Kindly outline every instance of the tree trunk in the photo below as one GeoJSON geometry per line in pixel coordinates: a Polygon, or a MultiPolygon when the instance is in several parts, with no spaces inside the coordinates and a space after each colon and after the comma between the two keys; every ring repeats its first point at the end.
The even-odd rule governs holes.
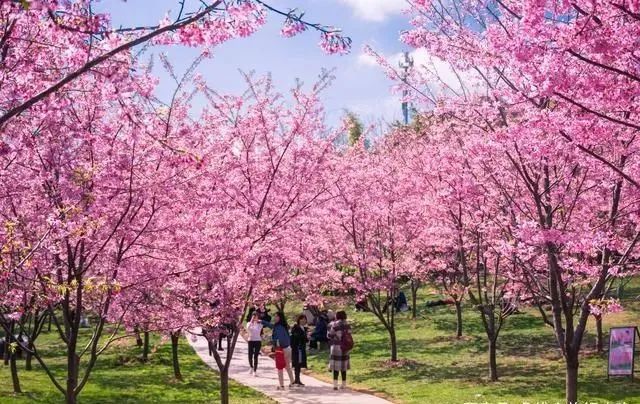
{"type": "Polygon", "coordinates": [[[178,355],[178,345],[180,336],[180,332],[171,333],[172,357],[174,376],[177,380],[182,380],[182,376],[180,370],[178,355]]]}
{"type": "Polygon", "coordinates": [[[140,333],[138,327],[134,327],[134,331],[136,340],[136,346],[138,347],[142,347],[143,345],[143,341],[140,335],[140,333]]]}
{"type": "Polygon", "coordinates": [[[7,366],[9,365],[10,354],[9,351],[11,340],[13,333],[13,325],[10,326],[10,331],[5,336],[4,348],[3,355],[4,365],[7,366]]]}
{"type": "Polygon", "coordinates": [[[600,316],[595,316],[596,324],[596,349],[598,353],[602,353],[603,351],[603,346],[604,344],[603,339],[602,321],[602,317],[600,316]]]}
{"type": "Polygon", "coordinates": [[[144,335],[143,342],[143,351],[142,360],[145,362],[149,361],[148,360],[148,356],[150,347],[149,346],[149,332],[145,331],[143,335],[144,335]]]}
{"type": "Polygon", "coordinates": [[[34,344],[33,343],[32,339],[30,338],[27,345],[28,349],[28,352],[26,352],[25,363],[25,368],[28,372],[32,370],[32,353],[34,344]]]}
{"type": "Polygon", "coordinates": [[[17,366],[16,359],[17,352],[15,351],[10,354],[10,367],[13,386],[14,393],[22,393],[19,380],[18,374],[18,370],[17,366]]]}
{"type": "Polygon", "coordinates": [[[286,300],[283,299],[274,303],[278,312],[280,312],[284,313],[286,304],[286,300]]]}
{"type": "Polygon", "coordinates": [[[76,292],[76,299],[79,303],[75,309],[69,307],[68,298],[65,301],[63,310],[66,318],[65,325],[65,334],[67,337],[66,345],[67,345],[66,355],[67,363],[67,376],[65,390],[65,402],[68,404],[76,404],[77,400],[76,393],[76,389],[78,385],[79,367],[79,363],[80,359],[76,352],[78,340],[79,326],[79,319],[81,315],[81,286],[81,282],[76,292]]]}
{"type": "Polygon", "coordinates": [[[14,393],[21,393],[21,390],[19,381],[17,365],[16,361],[17,351],[18,348],[12,350],[11,344],[15,341],[14,334],[15,326],[15,322],[11,321],[9,331],[5,337],[5,346],[4,350],[5,356],[5,364],[10,364],[10,369],[13,385],[14,393]]]}
{"type": "Polygon", "coordinates": [[[570,358],[569,355],[566,359],[566,381],[565,390],[566,400],[567,404],[573,404],[578,402],[578,371],[579,365],[577,357],[577,354],[571,354],[571,356],[575,356],[575,358],[570,358]]]}
{"type": "Polygon", "coordinates": [[[489,359],[490,381],[498,381],[497,360],[497,339],[489,337],[489,359]]]}
{"type": "Polygon", "coordinates": [[[69,348],[67,356],[67,374],[68,372],[66,391],[66,404],[74,404],[77,402],[76,391],[76,387],[78,386],[79,364],[80,359],[75,351],[75,340],[78,339],[73,337],[74,343],[69,345],[69,348]]]}
{"type": "Polygon", "coordinates": [[[419,287],[419,282],[417,281],[413,281],[412,279],[411,283],[412,305],[412,319],[416,319],[417,317],[417,294],[419,287]]]}
{"type": "Polygon", "coordinates": [[[616,289],[616,296],[619,300],[623,298],[624,292],[624,288],[625,284],[621,279],[616,289]]]}
{"type": "Polygon", "coordinates": [[[223,369],[225,370],[220,371],[220,399],[221,404],[229,404],[229,380],[228,369],[223,369]]]}
{"type": "Polygon", "coordinates": [[[456,315],[456,337],[461,339],[462,335],[462,313],[461,302],[457,300],[455,301],[456,315]]]}
{"type": "Polygon", "coordinates": [[[398,360],[398,356],[397,351],[398,351],[397,346],[397,340],[395,330],[392,326],[388,330],[390,338],[391,350],[391,361],[395,362],[398,360]]]}
{"type": "Polygon", "coordinates": [[[391,341],[391,360],[394,362],[398,360],[397,349],[397,340],[395,330],[395,315],[396,311],[395,304],[396,300],[395,291],[392,295],[392,307],[390,307],[391,312],[390,313],[390,320],[389,324],[391,341]]]}
{"type": "Polygon", "coordinates": [[[67,395],[66,400],[65,399],[66,404],[77,404],[77,398],[74,393],[70,395],[67,395]]]}

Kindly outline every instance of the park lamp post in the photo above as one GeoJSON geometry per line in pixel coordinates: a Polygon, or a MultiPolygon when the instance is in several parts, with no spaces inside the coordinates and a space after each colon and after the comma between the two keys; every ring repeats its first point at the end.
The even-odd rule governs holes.
{"type": "Polygon", "coordinates": [[[409,70],[413,67],[414,63],[413,59],[410,55],[408,51],[403,52],[403,58],[399,62],[399,66],[401,70],[401,78],[405,86],[403,90],[402,107],[402,111],[403,115],[404,125],[408,125],[409,121],[409,107],[407,99],[408,95],[408,91],[406,87],[407,82],[409,70]]]}

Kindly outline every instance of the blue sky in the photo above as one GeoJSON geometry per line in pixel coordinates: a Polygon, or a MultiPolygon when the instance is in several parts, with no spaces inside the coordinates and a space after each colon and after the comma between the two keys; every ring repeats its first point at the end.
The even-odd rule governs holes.
{"type": "MultiPolygon", "coordinates": [[[[239,70],[254,71],[259,75],[271,73],[275,83],[281,91],[286,91],[294,85],[296,77],[310,85],[316,80],[322,68],[335,68],[336,81],[323,94],[328,123],[334,124],[340,119],[345,108],[356,112],[365,123],[377,123],[382,119],[389,121],[401,118],[400,101],[390,94],[390,82],[371,60],[362,55],[362,46],[368,44],[386,55],[395,55],[407,49],[398,39],[399,32],[407,27],[407,19],[400,14],[405,5],[403,0],[272,0],[267,3],[282,9],[297,8],[306,12],[305,18],[313,22],[340,27],[353,39],[352,53],[346,56],[327,56],[317,45],[320,35],[310,31],[289,39],[281,37],[279,32],[283,20],[281,16],[270,14],[267,25],[252,37],[232,41],[214,49],[214,57],[201,64],[198,70],[204,76],[211,87],[223,93],[239,93],[246,88],[239,70]]],[[[113,24],[125,26],[156,23],[170,10],[177,11],[179,0],[103,0],[99,7],[111,14],[113,24]]],[[[199,50],[185,47],[171,47],[153,50],[153,52],[165,52],[178,71],[184,71],[199,54],[199,50]]],[[[161,78],[158,95],[165,99],[173,87],[165,75],[159,74],[161,78]]],[[[187,0],[187,7],[197,8],[199,1],[187,0]]]]}

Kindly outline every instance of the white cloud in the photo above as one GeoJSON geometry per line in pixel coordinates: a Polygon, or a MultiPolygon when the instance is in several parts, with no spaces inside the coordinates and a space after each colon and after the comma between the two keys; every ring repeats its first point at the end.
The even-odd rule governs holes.
{"type": "Polygon", "coordinates": [[[466,92],[467,91],[478,94],[483,92],[484,87],[484,83],[479,75],[474,70],[464,70],[456,69],[448,62],[435,56],[429,54],[425,48],[420,48],[411,53],[414,60],[414,64],[420,71],[427,72],[428,76],[433,78],[437,85],[439,85],[444,91],[448,91],[452,90],[460,93],[462,89],[461,80],[466,92]]]}
{"type": "Polygon", "coordinates": [[[390,95],[384,98],[370,99],[352,103],[349,107],[349,110],[357,114],[362,121],[367,125],[374,124],[378,124],[380,120],[390,123],[401,118],[401,100],[396,96],[390,95]]]}
{"type": "MultiPolygon", "coordinates": [[[[450,63],[443,60],[438,57],[429,54],[427,50],[423,48],[419,48],[409,54],[414,59],[414,65],[418,71],[428,72],[430,76],[433,76],[433,79],[443,86],[448,86],[457,91],[461,89],[460,81],[453,68],[450,63]]],[[[400,53],[393,56],[396,66],[401,59],[404,56],[400,53]]],[[[464,80],[466,77],[460,76],[464,80]]]]}
{"type": "Polygon", "coordinates": [[[362,66],[371,67],[377,67],[378,65],[377,61],[376,61],[375,57],[364,52],[361,52],[357,57],[357,64],[362,66]]]}
{"type": "MultiPolygon", "coordinates": [[[[410,56],[413,60],[415,70],[423,75],[425,79],[433,85],[432,91],[441,92],[441,91],[448,92],[452,90],[459,93],[461,89],[460,79],[462,80],[467,90],[475,91],[472,88],[481,83],[479,78],[474,72],[455,70],[449,62],[432,55],[425,48],[420,48],[410,52],[410,56]]],[[[363,51],[358,55],[357,60],[358,65],[366,67],[377,67],[379,66],[375,58],[363,51]]],[[[387,61],[390,66],[397,70],[400,62],[404,57],[403,52],[390,55],[380,55],[387,61]]]]}
{"type": "Polygon", "coordinates": [[[406,0],[338,0],[341,2],[351,7],[353,10],[356,16],[364,20],[378,22],[384,21],[386,19],[390,16],[399,14],[408,7],[406,0]]]}

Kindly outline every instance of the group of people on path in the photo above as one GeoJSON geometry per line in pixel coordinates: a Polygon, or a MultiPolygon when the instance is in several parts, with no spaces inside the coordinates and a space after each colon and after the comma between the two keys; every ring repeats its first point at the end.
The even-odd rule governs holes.
{"type": "MultiPolygon", "coordinates": [[[[246,325],[249,352],[248,357],[251,375],[257,375],[258,361],[262,346],[262,336],[264,327],[272,329],[272,350],[275,354],[275,363],[279,380],[278,390],[284,390],[284,371],[286,370],[290,382],[289,388],[305,386],[300,379],[301,369],[307,368],[307,345],[310,341],[311,334],[307,328],[307,317],[303,313],[297,317],[294,325],[289,328],[284,313],[279,312],[274,315],[273,322],[264,319],[264,313],[256,310],[250,315],[250,319],[246,325]]],[[[353,347],[353,339],[351,333],[351,328],[347,320],[346,312],[338,311],[333,322],[326,327],[326,339],[330,347],[329,369],[333,374],[333,389],[346,388],[347,372],[350,368],[350,352],[353,347]],[[341,384],[337,384],[340,376],[341,384]]]]}

